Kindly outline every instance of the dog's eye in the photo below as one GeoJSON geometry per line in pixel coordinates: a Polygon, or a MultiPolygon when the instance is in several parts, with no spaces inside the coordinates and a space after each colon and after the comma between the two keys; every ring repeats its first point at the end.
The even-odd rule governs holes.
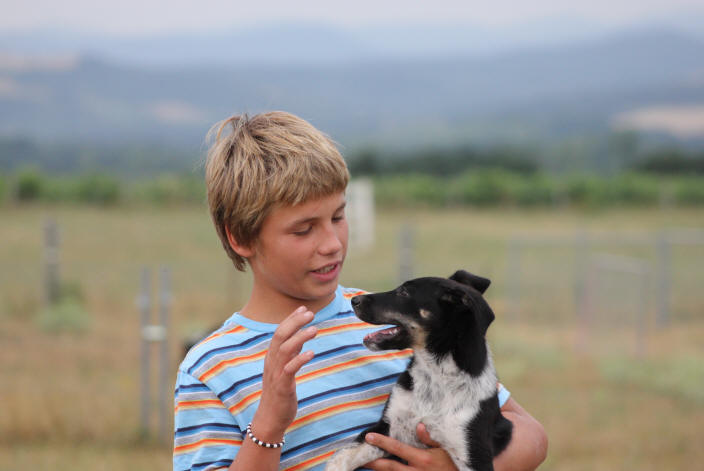
{"type": "Polygon", "coordinates": [[[410,296],[407,290],[403,287],[399,287],[397,290],[397,294],[400,296],[405,297],[410,297],[410,296]]]}

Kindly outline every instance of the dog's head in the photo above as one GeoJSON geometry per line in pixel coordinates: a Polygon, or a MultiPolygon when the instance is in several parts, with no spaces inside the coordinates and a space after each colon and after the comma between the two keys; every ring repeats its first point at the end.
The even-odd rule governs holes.
{"type": "Polygon", "coordinates": [[[448,278],[427,277],[410,280],[391,291],[358,296],[352,299],[352,305],[357,316],[363,321],[378,325],[392,324],[394,327],[375,332],[365,337],[364,343],[370,350],[383,350],[412,348],[416,350],[424,349],[437,356],[443,357],[449,353],[464,355],[468,345],[479,345],[480,350],[485,348],[484,337],[489,325],[494,319],[494,314],[482,296],[490,284],[490,280],[460,270],[448,278]]]}

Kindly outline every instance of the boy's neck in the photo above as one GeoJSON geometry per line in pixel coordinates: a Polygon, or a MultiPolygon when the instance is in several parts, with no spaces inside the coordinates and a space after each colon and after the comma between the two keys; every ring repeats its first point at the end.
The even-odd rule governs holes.
{"type": "Polygon", "coordinates": [[[239,314],[252,320],[259,322],[274,324],[279,324],[294,311],[300,306],[304,306],[315,314],[333,301],[335,297],[335,291],[328,297],[323,299],[309,300],[299,299],[292,297],[277,295],[271,296],[265,293],[259,292],[254,288],[249,299],[239,312],[239,314]]]}

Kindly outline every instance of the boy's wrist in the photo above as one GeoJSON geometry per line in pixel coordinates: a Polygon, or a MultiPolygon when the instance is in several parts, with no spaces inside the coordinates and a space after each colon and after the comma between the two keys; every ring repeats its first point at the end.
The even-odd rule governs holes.
{"type": "Polygon", "coordinates": [[[277,443],[283,441],[283,440],[287,426],[277,425],[275,420],[270,420],[256,413],[251,424],[252,433],[260,440],[271,443],[277,443]]]}

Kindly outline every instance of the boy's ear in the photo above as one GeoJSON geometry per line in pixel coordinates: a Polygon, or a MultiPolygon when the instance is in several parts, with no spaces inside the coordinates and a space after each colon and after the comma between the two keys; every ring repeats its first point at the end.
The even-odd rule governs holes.
{"type": "Polygon", "coordinates": [[[228,242],[233,251],[234,251],[239,255],[244,258],[248,258],[252,256],[254,252],[249,246],[245,246],[237,242],[236,238],[232,234],[227,226],[225,226],[225,231],[227,235],[228,242]]]}

